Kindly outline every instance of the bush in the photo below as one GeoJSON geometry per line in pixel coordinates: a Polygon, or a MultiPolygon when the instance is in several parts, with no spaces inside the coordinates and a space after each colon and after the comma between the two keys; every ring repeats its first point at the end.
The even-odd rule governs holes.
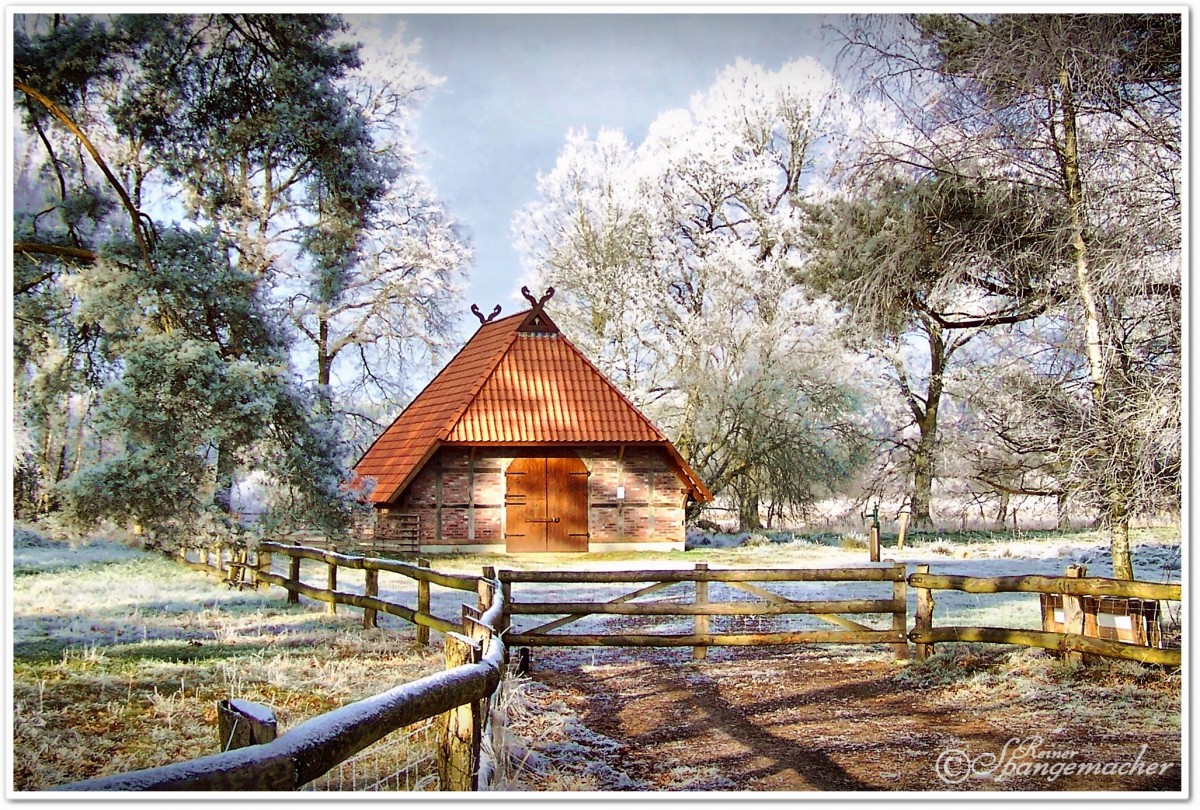
{"type": "Polygon", "coordinates": [[[861,550],[868,549],[869,545],[869,541],[865,536],[858,534],[848,534],[840,537],[838,541],[838,547],[845,550],[861,550]]]}
{"type": "Polygon", "coordinates": [[[42,534],[38,532],[21,525],[14,525],[13,534],[13,542],[14,548],[50,548],[60,545],[42,534]]]}

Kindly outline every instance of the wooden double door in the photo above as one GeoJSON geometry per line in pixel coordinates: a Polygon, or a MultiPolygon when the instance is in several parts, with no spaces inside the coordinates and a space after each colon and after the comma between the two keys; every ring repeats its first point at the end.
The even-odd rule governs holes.
{"type": "Polygon", "coordinates": [[[557,455],[531,455],[516,458],[506,470],[506,547],[508,552],[586,552],[588,548],[588,469],[577,455],[564,453],[557,455]]]}

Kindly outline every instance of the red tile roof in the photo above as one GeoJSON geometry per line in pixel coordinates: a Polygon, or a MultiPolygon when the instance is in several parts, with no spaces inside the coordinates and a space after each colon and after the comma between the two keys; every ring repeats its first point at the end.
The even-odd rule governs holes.
{"type": "Polygon", "coordinates": [[[666,438],[571,342],[561,335],[548,317],[530,324],[530,310],[484,325],[372,445],[355,467],[356,476],[377,480],[369,500],[380,504],[394,501],[441,444],[654,444],[664,446],[696,500],[709,501],[711,494],[666,438]]]}
{"type": "Polygon", "coordinates": [[[520,333],[446,438],[450,442],[528,443],[533,442],[587,443],[663,442],[668,440],[561,334],[535,335],[520,333]]]}

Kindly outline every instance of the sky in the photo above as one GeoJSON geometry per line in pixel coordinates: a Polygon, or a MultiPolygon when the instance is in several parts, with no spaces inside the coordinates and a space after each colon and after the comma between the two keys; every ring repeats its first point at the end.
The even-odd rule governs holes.
{"type": "Polygon", "coordinates": [[[472,302],[487,314],[499,302],[508,314],[524,307],[519,290],[524,273],[509,230],[516,210],[537,198],[537,176],[552,169],[569,130],[621,129],[632,144],[640,143],[652,121],[668,110],[687,106],[692,95],[709,88],[721,70],[741,57],[773,70],[794,59],[811,55],[832,68],[837,42],[821,27],[839,18],[800,12],[639,14],[511,13],[347,15],[356,28],[404,25],[405,39],[420,39],[419,62],[446,81],[425,103],[415,126],[426,175],[475,246],[475,259],[458,326],[463,340],[479,326],[469,309],[472,302]]]}

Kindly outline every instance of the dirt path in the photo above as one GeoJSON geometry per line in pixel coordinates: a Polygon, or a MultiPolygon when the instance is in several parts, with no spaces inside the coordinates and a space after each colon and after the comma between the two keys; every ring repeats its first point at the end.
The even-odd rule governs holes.
{"type": "Polygon", "coordinates": [[[536,650],[531,675],[576,715],[583,726],[616,742],[601,753],[628,778],[623,786],[646,790],[922,791],[947,790],[1180,790],[1178,729],[1163,729],[1163,734],[1123,733],[1118,729],[1034,721],[1016,705],[946,707],[941,687],[919,686],[897,676],[903,666],[880,655],[834,655],[813,650],[710,650],[708,661],[691,663],[688,650],[536,650]],[[1001,756],[1007,742],[1015,736],[1025,742],[1036,736],[1044,740],[1039,750],[1011,762],[1123,762],[1135,760],[1143,743],[1150,744],[1141,761],[1176,763],[1163,775],[1064,775],[1050,782],[1045,775],[1012,774],[1002,783],[974,776],[952,785],[940,779],[935,765],[944,750],[961,750],[973,758],[986,753],[1001,756]]]}

